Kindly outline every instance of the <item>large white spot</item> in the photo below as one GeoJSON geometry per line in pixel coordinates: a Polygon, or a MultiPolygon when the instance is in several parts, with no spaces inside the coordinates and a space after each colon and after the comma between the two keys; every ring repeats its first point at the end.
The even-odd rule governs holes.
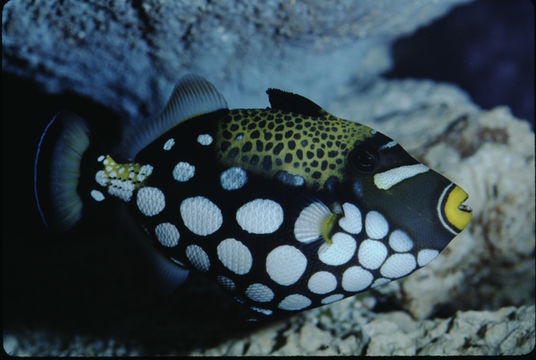
{"type": "Polygon", "coordinates": [[[406,252],[410,250],[413,246],[413,242],[410,238],[404,231],[400,230],[396,230],[391,233],[389,240],[389,244],[391,248],[395,251],[400,252],[406,252]]]}
{"type": "Polygon", "coordinates": [[[340,300],[344,298],[344,295],[342,294],[333,294],[322,299],[321,302],[323,304],[329,304],[340,300]]]}
{"type": "Polygon", "coordinates": [[[343,205],[344,217],[339,220],[339,224],[342,229],[347,232],[353,234],[357,234],[361,232],[362,228],[362,219],[360,210],[354,205],[350,203],[344,203],[343,205]]]}
{"type": "Polygon", "coordinates": [[[197,138],[198,143],[199,143],[202,145],[206,146],[210,145],[213,141],[213,139],[211,135],[207,134],[200,134],[197,138]]]}
{"type": "Polygon", "coordinates": [[[173,178],[178,181],[181,182],[186,182],[192,178],[194,176],[195,172],[195,166],[192,165],[186,162],[180,162],[174,167],[173,174],[173,178]]]}
{"type": "Polygon", "coordinates": [[[184,223],[187,228],[196,235],[205,236],[213,233],[221,227],[223,220],[221,210],[213,202],[206,198],[201,196],[197,196],[183,200],[180,206],[180,213],[184,223]]]}
{"type": "Polygon", "coordinates": [[[218,283],[225,289],[229,291],[233,291],[236,287],[235,283],[230,279],[228,277],[222,276],[217,276],[216,278],[218,283]]]}
{"type": "Polygon", "coordinates": [[[388,232],[388,224],[385,218],[379,212],[375,211],[371,211],[367,213],[365,221],[366,232],[369,237],[373,239],[380,239],[386,236],[388,232]]]}
{"type": "Polygon", "coordinates": [[[225,267],[237,274],[240,275],[246,274],[251,269],[252,263],[252,256],[248,248],[241,242],[233,238],[229,238],[222,241],[217,247],[217,254],[219,259],[225,267]]]}
{"type": "Polygon", "coordinates": [[[246,296],[252,300],[258,302],[268,302],[272,300],[274,296],[273,292],[268,286],[258,283],[254,283],[247,288],[245,292],[246,296]]]}
{"type": "Polygon", "coordinates": [[[328,265],[341,265],[347,262],[351,259],[355,252],[357,246],[355,241],[353,237],[345,233],[339,232],[332,236],[332,244],[325,243],[320,246],[318,252],[318,256],[320,260],[324,263],[328,265]]]}
{"type": "Polygon", "coordinates": [[[432,261],[439,253],[440,252],[434,249],[422,249],[424,250],[420,250],[417,256],[417,259],[418,265],[422,267],[426,265],[432,261]]]}
{"type": "Polygon", "coordinates": [[[393,278],[397,278],[402,277],[410,273],[416,266],[416,262],[415,257],[411,254],[406,253],[404,254],[393,254],[385,261],[384,265],[380,268],[380,272],[384,277],[393,278]]]}
{"type": "Polygon", "coordinates": [[[144,215],[149,216],[153,216],[161,212],[165,207],[165,197],[163,193],[160,189],[153,187],[144,187],[138,190],[136,202],[139,209],[144,215]]]}
{"type": "Polygon", "coordinates": [[[99,202],[104,200],[105,199],[104,195],[100,191],[93,189],[92,191],[91,189],[90,195],[92,196],[95,201],[99,202]]]}
{"type": "Polygon", "coordinates": [[[334,290],[337,285],[337,281],[335,277],[332,273],[325,271],[319,271],[314,274],[309,278],[308,285],[309,290],[314,293],[319,294],[325,294],[330,292],[334,290]]]}
{"type": "Polygon", "coordinates": [[[239,225],[247,232],[257,234],[265,234],[275,232],[280,227],[283,222],[283,210],[277,202],[267,199],[257,199],[247,203],[238,209],[236,215],[236,219],[239,225]]]}
{"type": "Polygon", "coordinates": [[[375,174],[374,177],[374,183],[376,187],[383,190],[387,190],[406,179],[407,179],[422,173],[426,172],[430,169],[422,164],[417,164],[413,165],[409,165],[397,167],[384,172],[375,174]]]}
{"type": "Polygon", "coordinates": [[[155,234],[158,240],[163,246],[168,247],[173,247],[178,245],[179,237],[180,239],[180,234],[177,228],[172,223],[167,222],[159,224],[155,228],[155,234]]]}
{"type": "Polygon", "coordinates": [[[293,294],[286,297],[280,302],[278,306],[280,309],[287,310],[291,310],[291,311],[304,309],[305,308],[311,305],[311,300],[308,298],[302,295],[298,294],[293,294]]]}
{"type": "Polygon", "coordinates": [[[163,148],[165,151],[169,151],[175,144],[175,140],[172,138],[170,138],[164,143],[163,148]]]}
{"type": "Polygon", "coordinates": [[[343,274],[342,281],[342,286],[346,291],[355,292],[360,291],[366,288],[371,284],[373,279],[373,275],[368,271],[358,266],[352,266],[347,269],[343,274]]]}
{"type": "Polygon", "coordinates": [[[308,243],[318,239],[322,232],[323,225],[331,214],[331,212],[329,208],[321,202],[314,202],[303,209],[297,219],[294,226],[294,234],[297,240],[301,242],[308,243]]]}
{"type": "Polygon", "coordinates": [[[226,190],[234,190],[239,189],[244,186],[247,181],[247,175],[245,170],[239,167],[232,167],[222,172],[220,178],[220,182],[222,187],[226,190]]]}
{"type": "Polygon", "coordinates": [[[200,246],[196,245],[189,245],[186,249],[186,255],[189,260],[194,267],[198,270],[204,272],[208,271],[210,267],[210,261],[208,256],[204,250],[200,246]]]}
{"type": "Polygon", "coordinates": [[[266,270],[271,279],[281,285],[285,285],[285,286],[293,284],[303,275],[307,265],[307,260],[304,254],[294,247],[289,245],[281,245],[270,252],[266,258],[266,270]]]}
{"type": "Polygon", "coordinates": [[[387,255],[387,249],[385,245],[380,241],[367,239],[361,243],[358,252],[358,258],[359,262],[364,268],[371,269],[376,269],[380,267],[384,261],[387,255]]]}

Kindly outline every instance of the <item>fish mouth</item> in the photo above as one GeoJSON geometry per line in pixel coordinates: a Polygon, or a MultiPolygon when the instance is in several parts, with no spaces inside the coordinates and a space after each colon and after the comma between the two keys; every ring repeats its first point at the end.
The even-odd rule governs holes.
{"type": "Polygon", "coordinates": [[[469,196],[462,188],[454,184],[450,184],[444,191],[440,199],[439,206],[441,210],[439,214],[443,224],[447,229],[456,234],[462,231],[468,224],[472,216],[472,209],[469,205],[465,203],[468,200],[469,196]]]}

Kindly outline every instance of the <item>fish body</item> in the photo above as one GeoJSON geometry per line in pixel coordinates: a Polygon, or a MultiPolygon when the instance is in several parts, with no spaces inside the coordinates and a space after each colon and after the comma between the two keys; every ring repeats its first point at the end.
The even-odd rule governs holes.
{"type": "Polygon", "coordinates": [[[267,90],[272,107],[264,109],[228,109],[223,98],[209,82],[196,76],[187,76],[179,82],[166,108],[154,121],[124,132],[125,155],[133,160],[118,163],[111,154],[91,152],[89,132],[83,120],[72,115],[65,117],[65,145],[55,145],[51,180],[52,186],[51,219],[59,228],[69,228],[79,220],[84,203],[104,206],[112,197],[126,202],[132,217],[145,233],[153,251],[183,274],[193,270],[206,274],[259,318],[286,314],[330,303],[408,275],[429,263],[469,222],[471,210],[462,203],[469,197],[461,188],[411,157],[398,143],[371,128],[333,116],[305,97],[273,89],[267,90]],[[78,147],[79,160],[65,164],[69,149],[78,147]],[[69,165],[77,174],[75,196],[72,187],[72,176],[65,178],[69,165]]]}

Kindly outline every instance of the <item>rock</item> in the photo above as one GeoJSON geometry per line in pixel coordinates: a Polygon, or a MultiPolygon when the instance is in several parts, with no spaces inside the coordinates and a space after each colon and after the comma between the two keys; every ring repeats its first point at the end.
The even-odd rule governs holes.
{"type": "Polygon", "coordinates": [[[163,106],[177,80],[187,72],[196,72],[210,79],[225,96],[231,106],[267,106],[265,91],[269,86],[290,89],[323,102],[328,100],[334,89],[353,77],[368,78],[389,68],[388,44],[395,38],[411,32],[467,0],[432,2],[424,0],[408,0],[396,2],[385,0],[340,1],[336,4],[319,1],[217,1],[192,0],[180,2],[151,0],[141,1],[102,1],[69,3],[51,2],[45,5],[25,0],[7,2],[2,15],[3,71],[34,80],[48,93],[71,92],[88,98],[113,110],[123,118],[130,121],[154,115],[163,106]]]}
{"type": "Polygon", "coordinates": [[[190,355],[227,355],[231,356],[252,355],[363,355],[376,356],[409,355],[522,355],[531,352],[535,345],[535,333],[534,329],[535,313],[535,306],[507,307],[494,311],[459,311],[453,317],[446,319],[414,320],[408,313],[401,311],[365,315],[354,302],[345,300],[330,306],[328,312],[339,304],[346,301],[346,308],[352,302],[354,310],[346,320],[353,323],[345,325],[341,324],[340,318],[330,317],[329,322],[320,318],[327,309],[315,309],[249,335],[240,342],[234,341],[231,346],[224,344],[215,348],[196,351],[190,355]],[[268,347],[258,346],[268,342],[277,346],[268,347]]]}

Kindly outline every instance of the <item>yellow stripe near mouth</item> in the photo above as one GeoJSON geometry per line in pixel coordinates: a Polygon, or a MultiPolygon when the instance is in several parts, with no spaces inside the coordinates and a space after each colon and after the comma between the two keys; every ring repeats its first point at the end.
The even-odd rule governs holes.
{"type": "Polygon", "coordinates": [[[444,208],[445,215],[448,222],[460,231],[466,227],[470,220],[472,216],[472,212],[469,210],[464,210],[460,209],[460,205],[468,198],[468,194],[464,190],[458,186],[455,187],[449,194],[446,200],[444,208]]]}

